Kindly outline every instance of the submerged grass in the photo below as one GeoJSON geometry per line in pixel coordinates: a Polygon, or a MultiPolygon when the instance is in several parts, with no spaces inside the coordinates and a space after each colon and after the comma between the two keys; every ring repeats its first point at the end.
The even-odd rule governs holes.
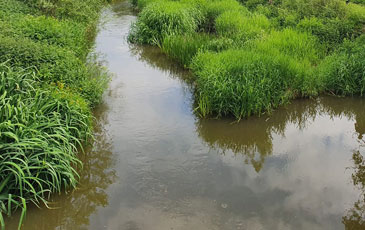
{"type": "Polygon", "coordinates": [[[10,216],[16,210],[21,209],[22,214],[19,223],[19,230],[25,216],[28,204],[32,203],[38,206],[42,204],[47,205],[47,201],[52,193],[57,193],[76,186],[78,179],[76,168],[81,167],[81,163],[78,159],[77,154],[82,148],[82,144],[86,143],[91,139],[92,121],[91,108],[99,102],[108,80],[108,74],[95,60],[89,53],[95,35],[99,12],[105,0],[29,0],[2,0],[0,4],[0,89],[0,172],[0,227],[5,230],[4,216],[10,216]]]}

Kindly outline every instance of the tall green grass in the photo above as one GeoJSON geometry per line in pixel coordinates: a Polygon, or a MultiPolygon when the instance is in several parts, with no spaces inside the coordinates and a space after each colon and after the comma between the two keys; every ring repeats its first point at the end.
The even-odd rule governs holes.
{"type": "Polygon", "coordinates": [[[355,3],[346,4],[341,0],[289,0],[275,1],[271,5],[267,1],[257,0],[239,1],[231,0],[182,0],[174,2],[163,0],[158,2],[147,1],[131,31],[130,41],[137,43],[157,45],[169,56],[194,72],[196,80],[196,92],[197,110],[203,115],[234,116],[238,119],[255,114],[260,114],[271,111],[278,106],[287,102],[290,98],[303,97],[314,97],[324,92],[338,95],[363,95],[364,87],[363,72],[363,50],[361,44],[365,26],[365,7],[355,3]],[[359,37],[356,43],[349,42],[359,37]]]}
{"type": "Polygon", "coordinates": [[[355,42],[346,41],[340,49],[331,55],[325,58],[323,62],[319,65],[319,77],[323,83],[324,89],[332,94],[340,95],[344,96],[349,95],[359,95],[364,96],[365,94],[365,35],[363,35],[354,41],[355,42]]]}
{"type": "Polygon", "coordinates": [[[76,154],[81,147],[81,143],[91,138],[91,115],[88,105],[83,98],[66,90],[53,87],[42,88],[37,80],[34,72],[17,68],[11,68],[3,63],[0,67],[0,135],[1,142],[0,149],[0,171],[0,216],[6,215],[10,216],[13,211],[20,208],[25,210],[27,203],[34,203],[35,205],[46,204],[51,193],[60,192],[64,189],[76,186],[78,175],[74,168],[81,165],[76,154]]]}
{"type": "Polygon", "coordinates": [[[106,85],[107,79],[105,74],[101,74],[96,80],[93,74],[94,69],[87,65],[71,51],[68,49],[57,46],[44,43],[35,42],[27,38],[21,38],[15,39],[12,37],[2,37],[0,34],[0,63],[9,60],[8,63],[14,66],[37,69],[38,74],[38,78],[42,81],[50,83],[63,84],[67,87],[75,91],[82,93],[92,105],[98,104],[101,94],[106,85]]]}
{"type": "Polygon", "coordinates": [[[132,42],[146,44],[160,44],[165,36],[183,34],[192,34],[197,30],[202,18],[200,10],[179,2],[167,1],[152,3],[146,6],[140,14],[136,23],[132,27],[128,39],[132,42]]]}
{"type": "Polygon", "coordinates": [[[234,0],[218,0],[214,1],[208,1],[204,8],[205,18],[203,27],[205,31],[209,32],[213,32],[216,31],[215,22],[218,17],[222,14],[226,12],[238,12],[245,15],[248,14],[248,10],[239,3],[238,1],[234,0]]]}
{"type": "Polygon", "coordinates": [[[100,101],[108,80],[108,74],[96,61],[93,55],[89,55],[90,48],[92,47],[100,10],[105,0],[5,0],[0,2],[0,161],[0,228],[5,229],[4,216],[9,216],[18,209],[22,209],[22,214],[19,223],[19,230],[25,215],[28,203],[32,203],[38,206],[44,203],[47,207],[47,201],[52,193],[57,193],[76,186],[78,179],[76,168],[82,166],[76,155],[91,138],[92,116],[90,109],[100,101]]]}
{"type": "Polygon", "coordinates": [[[325,54],[325,49],[318,41],[314,36],[305,32],[299,32],[293,29],[288,28],[280,31],[273,30],[268,34],[260,39],[255,40],[250,43],[252,47],[263,52],[267,52],[268,55],[272,55],[283,54],[288,55],[298,60],[307,60],[315,64],[319,62],[319,60],[323,58],[325,54]]]}
{"type": "Polygon", "coordinates": [[[216,20],[215,23],[217,34],[221,36],[230,38],[244,42],[248,40],[262,36],[270,27],[270,21],[264,15],[256,14],[249,14],[247,15],[239,11],[227,11],[219,16],[216,20]]]}
{"type": "Polygon", "coordinates": [[[290,57],[285,55],[270,56],[263,52],[256,50],[229,50],[218,53],[206,52],[198,55],[192,63],[192,69],[196,75],[197,91],[197,102],[200,113],[204,116],[212,115],[221,116],[233,115],[238,119],[252,115],[259,115],[265,112],[270,112],[276,107],[286,103],[289,99],[301,94],[306,82],[311,78],[310,65],[304,62],[297,62],[290,57]]]}
{"type": "Polygon", "coordinates": [[[162,46],[162,51],[166,53],[169,56],[176,60],[186,68],[188,68],[194,56],[200,51],[209,50],[217,52],[227,49],[235,45],[234,44],[233,40],[226,38],[218,38],[218,37],[203,33],[197,33],[190,35],[172,35],[165,37],[162,46]]]}

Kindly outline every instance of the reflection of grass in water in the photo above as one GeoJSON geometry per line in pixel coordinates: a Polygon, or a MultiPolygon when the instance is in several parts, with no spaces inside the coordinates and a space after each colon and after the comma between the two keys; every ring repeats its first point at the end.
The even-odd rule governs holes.
{"type": "Polygon", "coordinates": [[[345,98],[345,99],[330,97],[326,97],[316,100],[296,100],[291,104],[276,111],[273,114],[260,117],[251,117],[238,123],[232,124],[233,120],[216,120],[200,119],[197,123],[197,131],[202,139],[208,143],[211,148],[222,150],[223,155],[228,151],[232,151],[235,155],[239,154],[245,156],[245,162],[252,164],[256,171],[259,172],[264,164],[266,157],[272,154],[272,135],[277,134],[284,137],[287,125],[293,124],[300,130],[306,129],[310,123],[314,121],[317,116],[325,115],[329,116],[333,119],[336,117],[344,117],[356,120],[355,129],[359,136],[364,134],[365,126],[365,113],[363,104],[365,103],[361,100],[356,98],[345,98]]]}
{"type": "MultiPolygon", "coordinates": [[[[83,166],[82,170],[80,170],[80,179],[77,189],[70,194],[53,197],[53,203],[50,205],[56,209],[47,209],[39,210],[34,207],[30,207],[31,211],[27,213],[27,218],[24,223],[27,229],[45,230],[60,229],[81,229],[86,228],[89,224],[89,219],[92,213],[94,213],[98,207],[104,207],[108,205],[108,197],[106,190],[110,184],[114,182],[116,178],[115,171],[111,169],[114,161],[111,148],[112,148],[103,126],[106,122],[105,108],[101,105],[96,109],[97,123],[95,126],[95,143],[87,149],[85,151],[86,153],[80,156],[83,166]],[[100,112],[97,110],[104,110],[100,112]]],[[[15,229],[18,218],[15,214],[14,218],[6,220],[8,229],[15,229]]]]}
{"type": "Polygon", "coordinates": [[[350,98],[344,98],[330,97],[321,101],[322,107],[325,112],[333,117],[340,117],[344,116],[350,119],[354,119],[356,121],[355,126],[355,131],[357,132],[359,140],[363,139],[363,135],[365,134],[365,102],[362,98],[358,97],[350,98]]]}
{"type": "Polygon", "coordinates": [[[169,76],[173,78],[177,78],[183,80],[188,83],[192,83],[191,74],[189,70],[183,69],[180,65],[170,58],[165,55],[158,47],[156,47],[145,45],[143,46],[130,44],[130,51],[133,55],[137,57],[139,61],[146,63],[152,67],[157,69],[165,73],[169,74],[169,76]]]}
{"type": "Polygon", "coordinates": [[[318,110],[318,102],[309,100],[297,100],[292,104],[275,112],[271,116],[253,117],[249,118],[238,123],[232,123],[233,120],[211,120],[203,119],[199,120],[197,125],[199,135],[213,148],[218,149],[216,148],[222,149],[223,153],[229,150],[236,154],[240,154],[245,156],[245,162],[252,164],[257,172],[260,171],[264,163],[266,157],[272,154],[272,134],[275,133],[284,136],[285,131],[287,124],[291,123],[297,125],[299,129],[304,129],[309,120],[314,120],[318,110]]]}
{"type": "Polygon", "coordinates": [[[342,221],[345,226],[345,230],[356,230],[365,229],[365,163],[363,155],[358,151],[353,152],[353,159],[355,172],[353,173],[352,177],[354,185],[358,187],[363,191],[358,201],[354,203],[354,207],[347,211],[347,215],[343,216],[342,221]]]}

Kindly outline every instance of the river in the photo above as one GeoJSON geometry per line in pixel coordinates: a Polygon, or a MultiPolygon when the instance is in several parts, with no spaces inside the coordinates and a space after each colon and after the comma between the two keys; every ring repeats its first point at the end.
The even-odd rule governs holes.
{"type": "MultiPolygon", "coordinates": [[[[259,230],[305,230],[344,229],[343,217],[351,215],[354,205],[361,197],[361,190],[353,185],[354,164],[352,157],[354,152],[363,150],[365,127],[365,103],[364,99],[323,97],[313,100],[295,100],[289,105],[278,109],[269,116],[253,117],[237,123],[229,119],[202,119],[194,113],[193,90],[190,73],[183,70],[156,48],[131,46],[126,40],[131,23],[137,19],[128,2],[124,1],[107,8],[102,13],[102,22],[96,41],[96,50],[113,76],[103,104],[96,109],[96,140],[94,146],[81,156],[84,163],[79,186],[76,190],[53,198],[52,209],[30,207],[24,225],[25,230],[211,230],[219,229],[226,230],[240,229],[259,230]]],[[[8,229],[16,229],[18,219],[16,215],[7,221],[8,229]]]]}

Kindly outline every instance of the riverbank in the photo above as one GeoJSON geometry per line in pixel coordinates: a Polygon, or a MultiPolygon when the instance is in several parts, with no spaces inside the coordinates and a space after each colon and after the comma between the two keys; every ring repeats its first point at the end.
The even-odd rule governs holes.
{"type": "Polygon", "coordinates": [[[70,1],[64,0],[38,1],[2,0],[0,4],[0,116],[0,172],[0,226],[5,230],[4,215],[10,216],[14,211],[21,209],[22,213],[19,223],[19,229],[25,215],[28,202],[38,206],[46,203],[51,194],[76,187],[78,179],[76,168],[83,166],[77,155],[92,138],[93,115],[90,110],[99,103],[108,81],[108,75],[105,69],[96,63],[95,58],[88,55],[93,45],[100,11],[107,1],[101,0],[82,0],[70,1]]]}
{"type": "Polygon", "coordinates": [[[233,116],[237,119],[269,112],[281,105],[286,104],[293,98],[315,97],[321,94],[327,94],[345,96],[363,96],[365,91],[365,65],[363,61],[365,52],[365,7],[362,1],[347,4],[344,0],[326,1],[319,0],[301,1],[284,0],[280,1],[246,1],[224,0],[211,1],[201,0],[162,1],[158,0],[137,0],[132,3],[140,11],[137,22],[132,26],[129,38],[132,43],[157,45],[169,56],[194,73],[196,85],[196,100],[197,109],[202,116],[233,116]]]}

